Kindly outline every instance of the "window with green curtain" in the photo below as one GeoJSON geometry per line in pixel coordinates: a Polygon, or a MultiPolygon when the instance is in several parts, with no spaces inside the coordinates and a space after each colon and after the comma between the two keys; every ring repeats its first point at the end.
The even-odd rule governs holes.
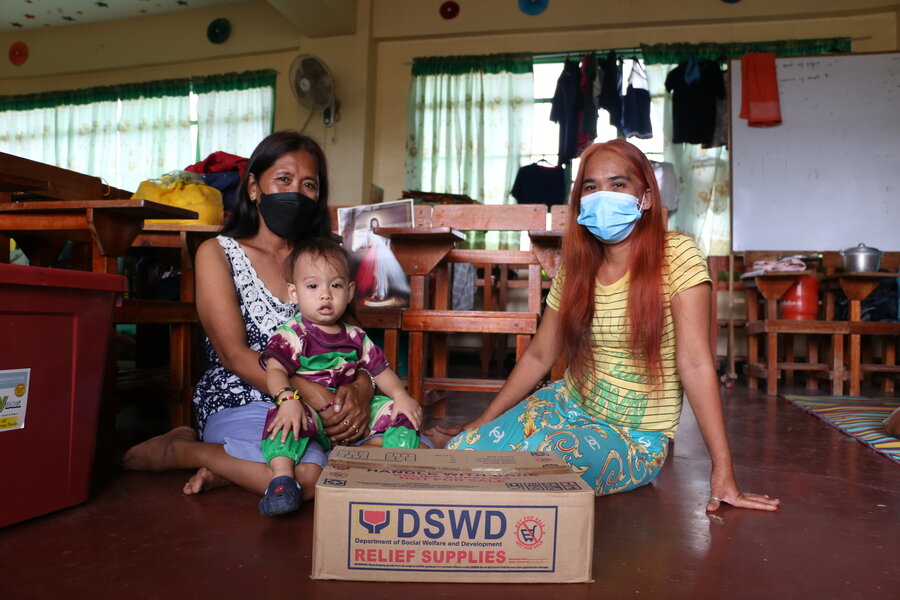
{"type": "Polygon", "coordinates": [[[217,150],[221,150],[240,156],[249,157],[256,145],[267,135],[273,131],[274,117],[274,92],[276,77],[275,71],[268,70],[246,73],[233,73],[217,76],[192,79],[192,89],[197,98],[197,147],[198,157],[202,158],[217,150]]]}
{"type": "Polygon", "coordinates": [[[265,70],[82,89],[13,96],[0,96],[0,151],[100,177],[115,187],[134,191],[142,180],[157,178],[167,172],[186,167],[215,151],[247,156],[261,139],[272,131],[272,111],[274,100],[275,71],[265,70]],[[201,113],[196,117],[192,115],[192,101],[201,113]]]}
{"type": "MultiPolygon", "coordinates": [[[[496,54],[492,55],[415,58],[413,63],[408,108],[408,134],[406,147],[405,188],[427,192],[465,194],[484,204],[504,204],[514,202],[509,195],[518,168],[530,157],[533,98],[532,56],[528,54],[496,54]]],[[[494,234],[486,236],[471,236],[468,243],[484,247],[518,247],[519,239],[504,239],[494,234]]]]}

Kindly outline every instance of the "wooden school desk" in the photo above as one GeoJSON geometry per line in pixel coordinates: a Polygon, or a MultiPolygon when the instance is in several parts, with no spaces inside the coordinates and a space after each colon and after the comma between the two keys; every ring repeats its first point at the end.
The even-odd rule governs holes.
{"type": "Polygon", "coordinates": [[[843,339],[849,332],[849,323],[829,319],[809,321],[778,319],[778,302],[792,285],[802,276],[816,276],[813,270],[798,271],[764,271],[745,273],[741,277],[747,296],[747,323],[746,327],[748,355],[746,370],[749,389],[757,389],[759,377],[766,378],[766,390],[769,395],[776,395],[782,370],[806,370],[812,377],[807,377],[807,388],[811,390],[818,389],[814,376],[820,376],[830,380],[833,395],[841,395],[845,376],[843,356],[843,339]],[[778,362],[778,334],[802,334],[807,336],[807,362],[801,363],[791,360],[778,362]],[[830,361],[819,362],[817,345],[810,338],[817,335],[831,336],[830,361]],[[759,335],[765,335],[766,359],[762,362],[759,356],[759,335]],[[764,314],[759,314],[759,296],[764,300],[764,314]]]}
{"type": "MultiPolygon", "coordinates": [[[[874,322],[861,320],[861,302],[871,294],[885,278],[900,278],[900,273],[880,272],[857,272],[853,273],[838,273],[824,277],[821,285],[828,293],[826,300],[826,314],[833,319],[834,309],[834,291],[841,289],[849,300],[849,396],[859,396],[862,376],[864,371],[881,373],[897,376],[900,372],[900,367],[896,363],[896,339],[900,334],[900,322],[874,322]],[[887,336],[883,351],[884,357],[881,365],[863,364],[861,353],[861,339],[863,335],[874,336],[887,336]]],[[[891,377],[886,377],[883,391],[893,391],[893,383],[891,377]]]]}

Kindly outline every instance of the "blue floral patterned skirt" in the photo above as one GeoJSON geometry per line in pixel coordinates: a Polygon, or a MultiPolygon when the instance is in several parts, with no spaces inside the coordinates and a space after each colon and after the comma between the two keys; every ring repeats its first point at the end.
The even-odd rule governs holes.
{"type": "Polygon", "coordinates": [[[631,429],[609,424],[588,414],[569,397],[563,381],[557,381],[549,386],[538,390],[498,418],[480,427],[463,432],[448,442],[446,449],[533,451],[551,451],[559,454],[580,477],[593,487],[597,496],[627,491],[649,483],[660,471],[667,455],[669,438],[662,432],[631,429]]]}

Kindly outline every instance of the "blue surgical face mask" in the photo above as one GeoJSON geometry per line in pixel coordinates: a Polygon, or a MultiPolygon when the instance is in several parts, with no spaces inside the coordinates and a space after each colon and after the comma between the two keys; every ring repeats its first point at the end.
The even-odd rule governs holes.
{"type": "Polygon", "coordinates": [[[597,238],[606,243],[616,243],[622,241],[631,233],[642,214],[639,206],[641,202],[637,197],[623,193],[608,191],[597,191],[582,197],[579,216],[576,221],[587,228],[597,238]]]}

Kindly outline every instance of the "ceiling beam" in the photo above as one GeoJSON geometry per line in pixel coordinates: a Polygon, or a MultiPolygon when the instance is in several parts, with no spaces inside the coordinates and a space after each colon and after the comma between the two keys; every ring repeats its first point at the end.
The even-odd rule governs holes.
{"type": "Polygon", "coordinates": [[[312,38],[354,34],[356,30],[357,0],[266,0],[270,5],[282,14],[305,35],[312,38]]]}

